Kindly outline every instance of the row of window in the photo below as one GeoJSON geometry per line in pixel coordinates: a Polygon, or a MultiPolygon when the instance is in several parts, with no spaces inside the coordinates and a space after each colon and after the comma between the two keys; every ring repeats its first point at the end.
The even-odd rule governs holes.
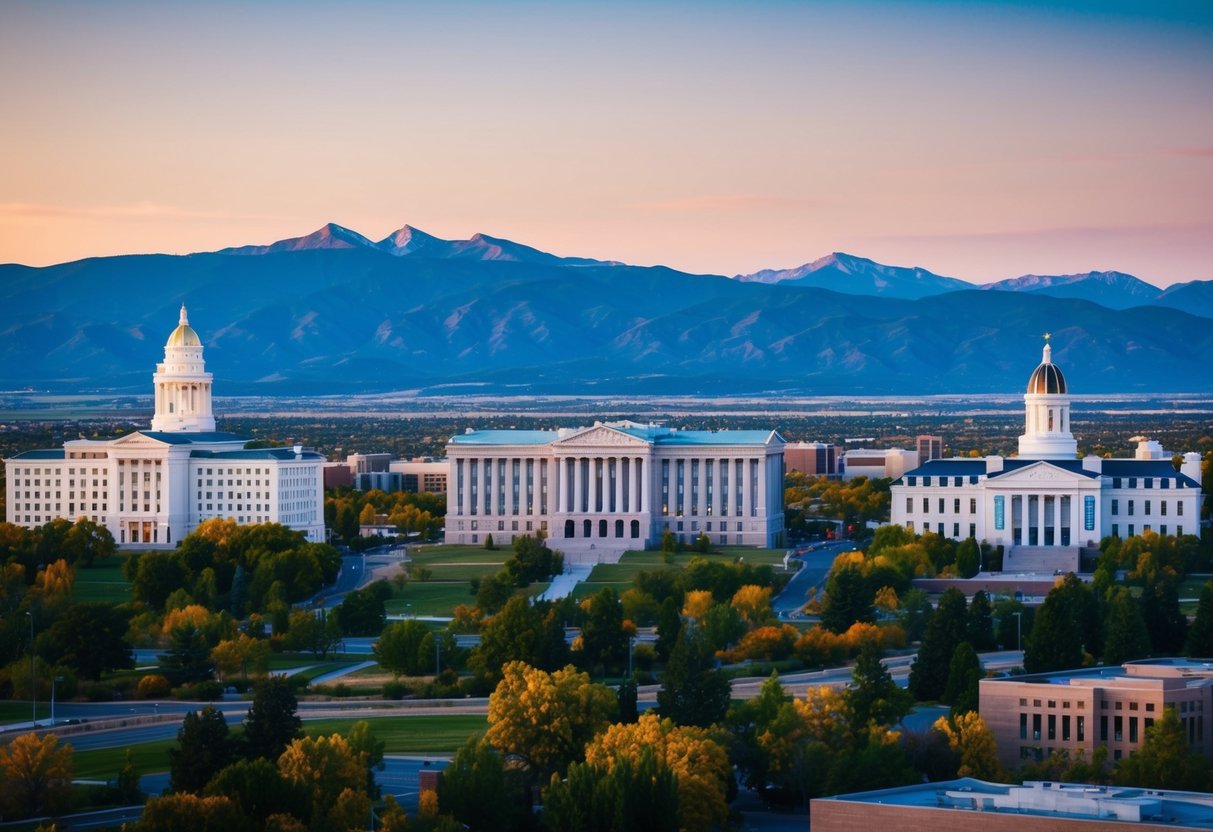
{"type": "MultiPolygon", "coordinates": [[[[951,537],[954,539],[959,539],[961,534],[961,523],[953,523],[951,537]]],[[[968,538],[976,538],[976,523],[968,523],[968,538]]],[[[936,533],[941,536],[945,536],[945,524],[941,522],[936,524],[936,533]]],[[[922,533],[926,534],[932,531],[930,522],[923,522],[921,527],[922,533]]],[[[915,525],[914,521],[906,521],[905,528],[911,532],[915,532],[915,525]]]]}
{"type": "MultiPolygon", "coordinates": [[[[1136,504],[1135,499],[1126,499],[1127,516],[1134,516],[1136,504]]],[[[1143,515],[1149,517],[1152,513],[1152,503],[1151,499],[1144,499],[1143,504],[1143,515]]],[[[1111,500],[1111,512],[1113,516],[1119,515],[1120,501],[1117,497],[1111,500]]],[[[1184,502],[1178,499],[1175,503],[1175,516],[1184,516],[1184,502]]],[[[1168,502],[1160,499],[1159,504],[1160,516],[1168,516],[1168,502]]]]}
{"type": "MultiPolygon", "coordinates": [[[[952,502],[952,512],[955,514],[961,514],[962,498],[954,498],[952,502]]],[[[922,513],[926,514],[930,514],[930,497],[921,497],[922,513]]],[[[968,498],[968,514],[977,514],[977,502],[976,498],[968,498]]],[[[906,497],[906,513],[910,514],[914,513],[914,498],[906,497]]],[[[938,500],[938,514],[944,514],[946,510],[946,498],[939,497],[938,500]]]]}
{"type": "MultiPolygon", "coordinates": [[[[1117,538],[1121,537],[1120,532],[1120,524],[1114,522],[1111,526],[1111,536],[1117,538]]],[[[1137,528],[1135,524],[1127,524],[1127,537],[1134,537],[1137,533],[1137,528]]],[[[1168,536],[1170,527],[1166,524],[1161,524],[1158,529],[1158,533],[1162,536],[1168,536]]],[[[1175,525],[1175,535],[1180,536],[1184,535],[1184,526],[1180,524],[1175,525]]],[[[1154,527],[1150,524],[1145,524],[1142,528],[1143,533],[1152,531],[1154,527]]]]}
{"type": "MultiPolygon", "coordinates": [[[[1138,487],[1139,477],[1133,477],[1123,478],[1121,477],[1112,477],[1112,488],[1117,489],[1122,488],[1122,484],[1127,480],[1127,487],[1133,489],[1138,487]]],[[[1155,482],[1155,477],[1145,477],[1140,479],[1142,480],[1142,487],[1146,489],[1154,488],[1155,482]]],[[[1162,477],[1158,479],[1158,487],[1161,489],[1169,489],[1171,486],[1171,479],[1162,477]]],[[[1174,487],[1182,489],[1186,486],[1182,479],[1176,478],[1174,487]]]]}
{"type": "Polygon", "coordinates": [[[924,476],[907,476],[906,481],[908,486],[916,486],[921,478],[921,486],[926,487],[934,485],[938,487],[948,487],[949,483],[953,487],[962,487],[966,484],[975,486],[979,481],[979,475],[957,476],[950,477],[939,475],[934,476],[926,475],[924,476]]]}

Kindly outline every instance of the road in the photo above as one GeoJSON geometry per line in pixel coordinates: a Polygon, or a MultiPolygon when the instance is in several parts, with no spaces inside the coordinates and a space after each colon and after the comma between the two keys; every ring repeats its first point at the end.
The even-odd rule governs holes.
{"type": "Polygon", "coordinates": [[[828,541],[795,548],[795,560],[799,561],[802,565],[799,571],[780,594],[772,602],[773,611],[781,618],[792,617],[805,605],[810,589],[817,586],[819,593],[824,589],[825,580],[833,561],[838,554],[856,548],[852,541],[828,541]]]}

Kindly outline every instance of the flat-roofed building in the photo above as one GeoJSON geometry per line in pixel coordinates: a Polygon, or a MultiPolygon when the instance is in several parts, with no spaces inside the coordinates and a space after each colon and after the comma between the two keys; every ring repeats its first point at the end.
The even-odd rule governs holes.
{"type": "Polygon", "coordinates": [[[1191,749],[1213,760],[1213,730],[1206,730],[1205,714],[1213,714],[1213,663],[1177,658],[1132,661],[1121,666],[1085,668],[1075,670],[984,679],[979,682],[979,711],[995,737],[1001,762],[1008,767],[1018,766],[1025,760],[1041,760],[1054,751],[1084,752],[1089,760],[1096,747],[1106,746],[1113,761],[1135,752],[1144,741],[1146,731],[1168,706],[1174,708],[1182,723],[1191,749]]]}
{"type": "Polygon", "coordinates": [[[402,475],[403,490],[421,493],[432,493],[443,494],[447,492],[451,463],[446,459],[421,458],[410,460],[394,460],[390,465],[391,471],[402,475]]]}
{"type": "Polygon", "coordinates": [[[915,468],[918,464],[917,452],[901,448],[879,449],[856,448],[846,451],[841,460],[841,472],[843,480],[850,480],[860,476],[871,478],[898,478],[906,471],[915,468]]]}
{"type": "Polygon", "coordinates": [[[551,547],[564,551],[572,560],[616,557],[624,551],[657,546],[667,530],[688,544],[704,533],[714,545],[777,547],[783,542],[783,440],[775,430],[685,431],[661,426],[621,422],[555,431],[485,430],[452,437],[447,447],[451,480],[447,492],[446,539],[448,543],[479,544],[491,533],[499,546],[523,534],[546,533],[551,547]]]}
{"type": "Polygon", "coordinates": [[[838,462],[841,456],[841,448],[827,443],[811,442],[786,443],[784,451],[785,468],[789,471],[795,470],[816,476],[834,476],[838,474],[838,462]]]}
{"type": "Polygon", "coordinates": [[[922,832],[1091,832],[1095,830],[1123,830],[1127,832],[1162,832],[1166,830],[1207,830],[1213,827],[1213,795],[1206,793],[1146,789],[1128,786],[1108,786],[1030,781],[1021,785],[993,783],[968,777],[952,780],[819,798],[810,802],[810,821],[813,832],[922,832]]]}

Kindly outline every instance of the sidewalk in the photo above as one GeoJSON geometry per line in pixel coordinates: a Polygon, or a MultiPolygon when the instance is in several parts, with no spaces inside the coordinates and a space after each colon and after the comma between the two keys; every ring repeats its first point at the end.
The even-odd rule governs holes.
{"type": "Polygon", "coordinates": [[[548,588],[535,599],[548,601],[561,599],[571,594],[577,584],[587,579],[595,564],[578,564],[569,566],[567,571],[554,578],[548,588]]]}

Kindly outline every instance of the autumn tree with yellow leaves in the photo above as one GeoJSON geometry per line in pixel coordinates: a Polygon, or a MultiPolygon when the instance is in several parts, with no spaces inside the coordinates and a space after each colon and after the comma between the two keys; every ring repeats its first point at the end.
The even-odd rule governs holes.
{"type": "Polygon", "coordinates": [[[30,815],[40,813],[57,814],[66,809],[70,801],[73,770],[72,747],[68,745],[60,746],[54,734],[40,737],[32,732],[19,736],[6,746],[0,748],[0,805],[6,814],[30,815]]]}
{"type": "Polygon", "coordinates": [[[960,756],[960,764],[957,774],[997,782],[1005,781],[1007,775],[998,758],[996,742],[992,733],[978,712],[971,711],[952,718],[940,717],[931,728],[946,736],[950,748],[960,756]]]}
{"type": "Polygon", "coordinates": [[[534,668],[522,661],[507,663],[502,670],[503,678],[489,698],[487,741],[508,759],[522,765],[529,771],[533,782],[545,783],[554,772],[564,773],[570,763],[581,759],[586,743],[613,721],[618,713],[615,693],[605,685],[591,683],[589,675],[570,666],[550,673],[534,668]]]}
{"type": "Polygon", "coordinates": [[[585,764],[609,770],[624,763],[639,767],[646,751],[652,753],[658,763],[668,767],[677,779],[680,832],[698,832],[726,825],[728,816],[727,796],[732,776],[732,768],[725,748],[705,729],[675,725],[670,719],[660,719],[652,714],[645,714],[635,723],[627,725],[614,724],[585,747],[585,764]]]}

